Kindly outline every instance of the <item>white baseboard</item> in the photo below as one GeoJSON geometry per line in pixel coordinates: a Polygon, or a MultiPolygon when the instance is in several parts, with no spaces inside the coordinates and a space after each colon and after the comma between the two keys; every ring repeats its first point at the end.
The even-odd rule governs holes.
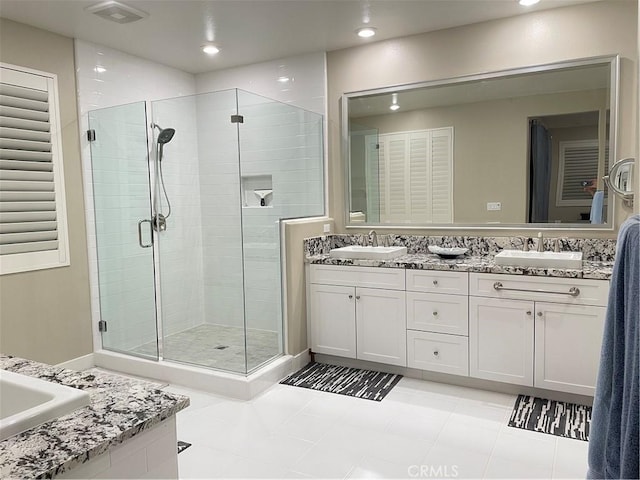
{"type": "Polygon", "coordinates": [[[310,349],[306,349],[298,354],[297,354],[292,357],[292,372],[296,372],[311,362],[310,349]]]}
{"type": "Polygon", "coordinates": [[[94,354],[93,353],[78,357],[58,364],[55,366],[78,371],[86,370],[96,366],[95,361],[94,354]]]}

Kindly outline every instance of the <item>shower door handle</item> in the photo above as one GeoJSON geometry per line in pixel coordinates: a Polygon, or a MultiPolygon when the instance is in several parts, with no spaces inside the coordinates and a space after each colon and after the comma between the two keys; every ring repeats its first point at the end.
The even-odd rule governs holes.
{"type": "Polygon", "coordinates": [[[149,223],[151,235],[153,236],[152,229],[152,221],[147,219],[143,220],[138,221],[138,239],[140,247],[144,248],[148,248],[153,246],[153,240],[148,244],[143,243],[142,232],[142,224],[146,222],[149,223]]]}

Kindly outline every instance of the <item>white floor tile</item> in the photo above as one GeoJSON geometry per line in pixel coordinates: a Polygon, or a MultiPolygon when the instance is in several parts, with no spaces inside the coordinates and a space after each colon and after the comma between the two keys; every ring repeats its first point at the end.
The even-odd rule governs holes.
{"type": "Polygon", "coordinates": [[[553,460],[555,453],[557,437],[536,432],[512,428],[506,428],[501,431],[498,437],[485,474],[486,478],[552,478],[553,460]]]}
{"type": "Polygon", "coordinates": [[[411,478],[409,475],[409,468],[405,465],[398,464],[373,457],[364,457],[358,465],[349,473],[348,478],[360,479],[381,478],[392,479],[411,478]]]}
{"type": "Polygon", "coordinates": [[[295,464],[290,467],[292,471],[299,472],[316,478],[339,479],[346,478],[349,473],[358,465],[364,455],[346,450],[339,447],[327,446],[323,446],[316,444],[302,457],[295,464]]]}
{"type": "Polygon", "coordinates": [[[588,467],[588,442],[572,439],[558,437],[553,467],[553,478],[578,478],[582,479],[586,478],[588,467]]]}
{"type": "MultiPolygon", "coordinates": [[[[436,444],[429,452],[420,464],[423,469],[445,472],[450,472],[452,477],[461,478],[482,478],[486,469],[490,456],[489,452],[483,449],[473,449],[466,446],[453,446],[443,442],[436,444]]],[[[436,477],[442,477],[446,475],[442,474],[435,474],[436,477]]]]}
{"type": "Polygon", "coordinates": [[[506,427],[515,396],[404,378],[382,402],[377,402],[277,384],[251,401],[240,401],[171,385],[166,390],[191,396],[192,406],[177,415],[178,439],[194,444],[178,456],[181,478],[443,478],[585,478],[587,443],[506,427]]]}

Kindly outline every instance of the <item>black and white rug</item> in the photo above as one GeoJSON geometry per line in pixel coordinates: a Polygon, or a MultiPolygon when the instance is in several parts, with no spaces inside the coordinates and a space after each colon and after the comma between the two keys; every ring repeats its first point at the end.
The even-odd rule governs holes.
{"type": "Polygon", "coordinates": [[[178,440],[177,443],[178,454],[182,452],[191,446],[192,444],[187,442],[181,441],[178,440]]]}
{"type": "Polygon", "coordinates": [[[377,401],[381,401],[401,379],[403,375],[391,374],[367,370],[316,363],[311,363],[280,382],[282,384],[311,389],[377,401]]]}
{"type": "Polygon", "coordinates": [[[518,428],[586,441],[589,439],[589,430],[591,419],[592,407],[588,406],[522,395],[518,395],[508,426],[518,428]]]}

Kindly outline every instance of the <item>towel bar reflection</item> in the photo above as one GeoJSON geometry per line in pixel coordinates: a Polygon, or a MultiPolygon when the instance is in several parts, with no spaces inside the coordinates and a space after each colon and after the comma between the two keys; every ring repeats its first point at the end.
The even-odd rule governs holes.
{"type": "Polygon", "coordinates": [[[580,295],[580,289],[577,287],[571,287],[568,292],[560,292],[548,290],[530,289],[525,289],[504,287],[501,282],[494,282],[493,288],[498,291],[515,291],[537,293],[554,294],[563,295],[567,295],[571,296],[576,297],[580,295]]]}

